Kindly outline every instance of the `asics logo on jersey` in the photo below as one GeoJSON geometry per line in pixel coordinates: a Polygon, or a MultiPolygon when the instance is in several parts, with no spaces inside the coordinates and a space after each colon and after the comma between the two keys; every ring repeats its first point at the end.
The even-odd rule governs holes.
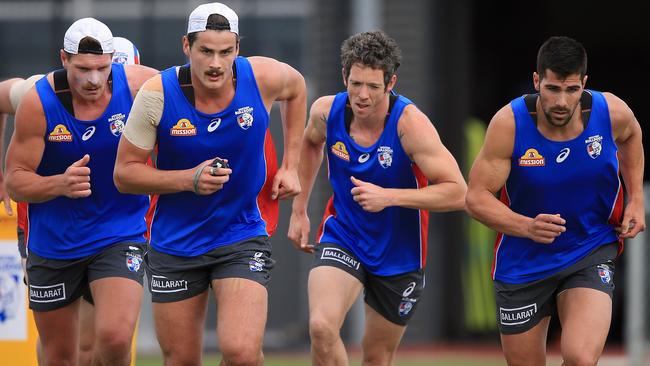
{"type": "Polygon", "coordinates": [[[91,126],[86,129],[82,136],[82,140],[85,141],[89,140],[92,137],[96,130],[96,128],[95,126],[91,126]]]}
{"type": "Polygon", "coordinates": [[[213,132],[220,126],[221,122],[221,118],[216,118],[211,121],[207,128],[208,132],[213,132]]]}
{"type": "Polygon", "coordinates": [[[369,160],[370,156],[370,154],[368,153],[364,153],[358,157],[358,162],[360,163],[364,163],[369,160]]]}
{"type": "Polygon", "coordinates": [[[410,282],[408,286],[403,292],[402,296],[405,297],[407,297],[411,295],[411,294],[414,290],[416,286],[416,283],[414,282],[410,282]]]}
{"type": "Polygon", "coordinates": [[[566,160],[570,153],[570,148],[565,148],[563,149],[562,149],[556,158],[556,162],[559,163],[561,163],[566,160]]]}

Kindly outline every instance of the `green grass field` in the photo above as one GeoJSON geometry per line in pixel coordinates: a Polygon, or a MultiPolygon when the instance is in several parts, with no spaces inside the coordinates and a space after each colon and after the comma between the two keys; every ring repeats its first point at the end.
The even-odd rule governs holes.
{"type": "MultiPolygon", "coordinates": [[[[457,350],[455,351],[444,351],[440,353],[434,351],[430,354],[404,352],[397,355],[394,366],[506,366],[505,361],[501,355],[493,352],[478,352],[457,350]]],[[[270,353],[266,355],[265,366],[308,366],[312,364],[307,353],[286,354],[276,354],[270,353]]],[[[622,366],[627,365],[627,360],[621,355],[604,355],[599,362],[599,366],[622,366]]],[[[158,356],[143,356],[137,357],[136,366],[162,366],[162,358],[158,356]]],[[[219,354],[204,355],[203,364],[207,366],[218,366],[220,358],[219,354]]],[[[563,362],[558,354],[550,354],[547,360],[547,366],[560,366],[563,362]]],[[[361,366],[359,354],[354,354],[351,358],[350,366],[361,366]]]]}
{"type": "MultiPolygon", "coordinates": [[[[421,356],[403,356],[399,355],[393,366],[497,366],[505,365],[505,362],[494,358],[486,359],[475,356],[471,357],[461,357],[443,356],[439,357],[433,356],[429,357],[421,356]]],[[[265,361],[265,366],[307,366],[311,365],[308,355],[283,356],[279,355],[267,355],[265,361]]],[[[162,359],[159,357],[137,357],[136,366],[158,366],[162,365],[162,359]]],[[[203,358],[203,365],[218,365],[220,358],[218,355],[209,355],[203,358]]],[[[361,364],[359,359],[355,357],[351,361],[351,366],[358,366],[361,364]]]]}

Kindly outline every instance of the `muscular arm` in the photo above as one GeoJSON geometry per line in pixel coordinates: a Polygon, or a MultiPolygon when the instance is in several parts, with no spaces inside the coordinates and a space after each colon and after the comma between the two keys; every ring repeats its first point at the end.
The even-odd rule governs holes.
{"type": "Polygon", "coordinates": [[[63,195],[72,198],[86,197],[91,194],[89,179],[90,169],[84,166],[87,161],[87,156],[70,166],[64,173],[50,176],[40,176],[36,172],[44,151],[44,138],[46,125],[44,113],[37,92],[33,87],[24,97],[16,113],[14,133],[7,152],[7,170],[6,184],[10,195],[15,201],[34,202],[44,202],[63,195]]]}
{"type": "MultiPolygon", "coordinates": [[[[19,78],[13,78],[0,82],[0,157],[2,157],[4,163],[4,139],[7,119],[9,114],[14,115],[19,101],[30,88],[38,78],[42,77],[42,75],[35,75],[26,80],[19,78]]],[[[9,215],[13,214],[10,198],[6,190],[3,173],[4,164],[0,170],[0,198],[3,202],[6,211],[9,215]]]]}
{"type": "Polygon", "coordinates": [[[633,113],[624,101],[610,93],[604,93],[609,106],[613,136],[619,151],[620,170],[624,180],[627,196],[627,202],[624,213],[623,221],[619,230],[622,238],[632,238],[639,232],[645,230],[645,219],[643,185],[644,163],[644,153],[642,143],[642,133],[640,125],[633,113]]]}
{"type": "Polygon", "coordinates": [[[431,184],[419,189],[390,189],[393,200],[392,205],[432,211],[443,211],[462,210],[464,206],[464,200],[467,187],[464,179],[456,161],[443,144],[436,130],[427,117],[414,106],[410,105],[405,110],[398,124],[398,131],[402,145],[405,151],[426,177],[431,184]]]}
{"type": "Polygon", "coordinates": [[[299,170],[299,176],[302,189],[300,193],[294,199],[292,207],[294,212],[306,215],[308,203],[318,171],[323,159],[323,150],[326,140],[326,122],[333,100],[333,96],[326,96],[318,99],[312,105],[307,126],[304,132],[302,147],[300,153],[301,158],[299,170]]]}
{"type": "Polygon", "coordinates": [[[484,144],[475,161],[470,172],[468,190],[466,197],[466,209],[471,216],[497,231],[509,235],[521,237],[527,237],[540,243],[551,243],[557,235],[564,231],[564,220],[554,214],[540,214],[535,219],[516,213],[494,196],[503,187],[510,173],[511,156],[513,151],[515,132],[514,115],[509,105],[502,108],[493,118],[488,128],[484,144]]]}
{"type": "Polygon", "coordinates": [[[210,194],[221,188],[228,179],[231,169],[219,169],[221,175],[211,176],[208,169],[203,169],[209,165],[212,159],[207,160],[192,169],[177,170],[160,170],[146,164],[156,143],[156,130],[161,118],[164,101],[161,78],[156,76],[144,84],[141,91],[137,94],[123,134],[120,140],[114,170],[114,181],[119,191],[123,193],[142,194],[164,194],[189,191],[199,194],[210,194]],[[195,173],[197,174],[197,186],[194,185],[195,173]]]}
{"type": "Polygon", "coordinates": [[[132,97],[135,97],[140,89],[144,83],[158,73],[158,70],[146,66],[140,65],[125,65],[124,67],[132,97]]]}
{"type": "Polygon", "coordinates": [[[300,153],[301,158],[299,170],[300,183],[302,190],[294,199],[292,207],[292,212],[288,234],[289,239],[293,242],[295,247],[306,252],[313,252],[313,246],[308,244],[310,227],[307,211],[308,203],[318,171],[323,159],[323,150],[326,140],[326,123],[334,97],[332,96],[326,96],[318,99],[312,105],[307,126],[304,132],[302,147],[300,153]]]}
{"type": "Polygon", "coordinates": [[[297,171],[300,158],[300,152],[306,114],[306,87],[304,79],[300,73],[288,65],[269,58],[259,57],[251,57],[250,60],[265,104],[269,110],[274,101],[280,102],[280,110],[282,118],[283,127],[284,149],[281,166],[274,180],[274,195],[282,199],[296,195],[301,191],[297,175],[297,171]]]}

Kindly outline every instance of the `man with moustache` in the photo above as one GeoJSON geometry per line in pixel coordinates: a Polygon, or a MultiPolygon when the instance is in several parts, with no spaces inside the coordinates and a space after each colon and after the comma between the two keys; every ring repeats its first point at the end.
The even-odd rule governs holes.
{"type": "Polygon", "coordinates": [[[303,76],[289,65],[264,57],[239,57],[239,21],[235,12],[224,4],[210,3],[198,6],[189,16],[187,35],[183,37],[183,50],[190,60],[188,65],[170,68],[147,82],[136,98],[118,153],[115,170],[115,181],[121,192],[159,195],[151,228],[150,249],[146,257],[157,335],[167,364],[200,364],[208,289],[212,286],[217,304],[217,334],[224,364],[259,365],[263,364],[262,341],[267,311],[267,285],[273,263],[269,239],[275,219],[268,210],[277,200],[291,197],[300,191],[297,172],[300,144],[306,111],[306,90],[303,76]],[[269,192],[263,191],[269,159],[276,159],[266,151],[269,140],[269,112],[274,101],[280,101],[284,131],[284,153],[282,164],[274,178],[269,192]],[[147,158],[156,145],[158,149],[156,168],[145,165],[147,158]]]}

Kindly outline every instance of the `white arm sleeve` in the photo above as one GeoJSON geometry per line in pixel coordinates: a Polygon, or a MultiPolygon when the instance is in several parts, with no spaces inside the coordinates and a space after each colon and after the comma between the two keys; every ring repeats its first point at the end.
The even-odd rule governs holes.
{"type": "Polygon", "coordinates": [[[45,75],[40,74],[31,76],[27,79],[15,82],[11,85],[9,93],[10,101],[14,112],[15,112],[22,98],[38,80],[45,75]]]}
{"type": "Polygon", "coordinates": [[[157,128],[160,122],[163,110],[164,102],[164,93],[161,91],[154,91],[142,89],[136,94],[123,134],[126,139],[134,145],[143,150],[153,150],[156,143],[157,128]]]}

